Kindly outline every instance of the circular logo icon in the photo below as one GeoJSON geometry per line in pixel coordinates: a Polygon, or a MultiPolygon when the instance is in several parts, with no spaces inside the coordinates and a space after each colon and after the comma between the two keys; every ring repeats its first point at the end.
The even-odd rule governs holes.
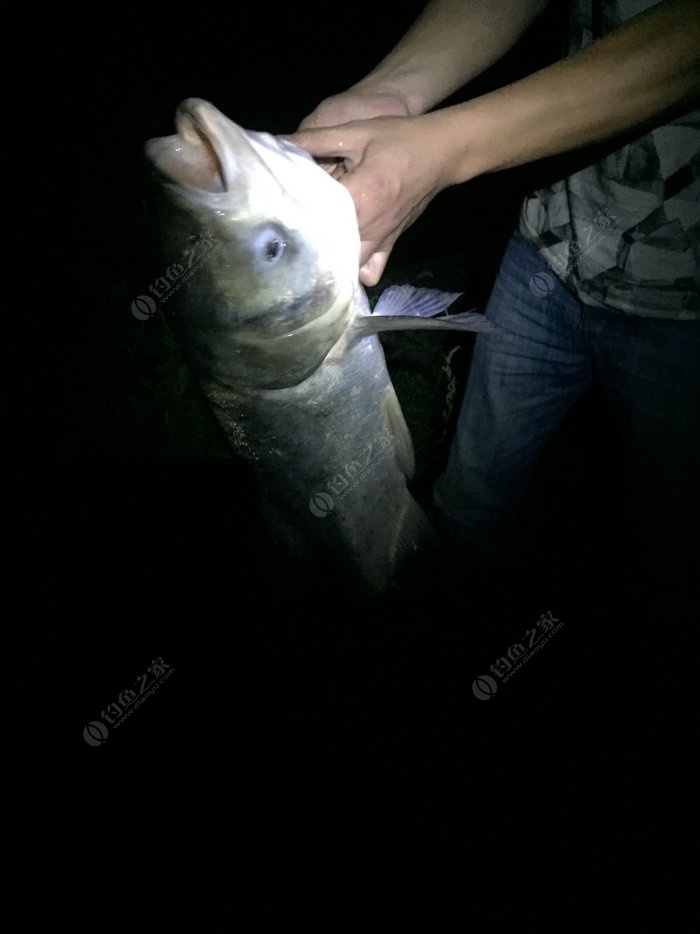
{"type": "Polygon", "coordinates": [[[334,508],[334,501],[331,495],[323,492],[313,494],[309,501],[309,508],[313,515],[323,518],[329,515],[334,508]]]}
{"type": "Polygon", "coordinates": [[[157,307],[155,302],[152,297],[145,295],[140,295],[131,303],[131,311],[133,316],[139,320],[149,320],[157,312],[157,307]]]}
{"type": "Polygon", "coordinates": [[[491,676],[483,675],[476,678],[472,685],[472,690],[476,698],[480,700],[488,700],[495,695],[498,686],[495,680],[491,676]]]}
{"type": "Polygon", "coordinates": [[[533,295],[539,298],[542,298],[551,293],[555,285],[555,280],[549,273],[541,272],[532,276],[529,282],[529,287],[533,295]]]}
{"type": "Polygon", "coordinates": [[[84,729],[83,734],[84,739],[90,746],[100,746],[107,738],[108,734],[108,730],[105,724],[101,721],[94,721],[87,724],[84,729]]]}

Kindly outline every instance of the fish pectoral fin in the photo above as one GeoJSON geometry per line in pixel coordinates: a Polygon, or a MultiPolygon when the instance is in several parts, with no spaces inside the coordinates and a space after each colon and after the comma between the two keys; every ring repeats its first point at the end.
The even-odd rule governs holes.
{"type": "Polygon", "coordinates": [[[415,460],[412,439],[397,397],[395,391],[391,390],[383,399],[384,410],[392,437],[396,440],[395,451],[400,468],[407,478],[412,478],[415,471],[415,460]]]}
{"type": "Polygon", "coordinates": [[[438,329],[482,332],[497,331],[498,327],[483,315],[473,310],[437,318],[464,293],[454,293],[433,289],[420,288],[409,285],[391,286],[382,293],[371,315],[359,315],[354,322],[353,327],[356,337],[362,337],[384,331],[411,329],[438,329]]]}
{"type": "Polygon", "coordinates": [[[451,292],[408,285],[390,286],[380,296],[370,318],[374,323],[375,330],[391,330],[409,328],[429,328],[458,329],[476,331],[489,331],[499,329],[483,315],[472,310],[439,318],[435,317],[444,312],[465,293],[451,292]]]}
{"type": "Polygon", "coordinates": [[[372,314],[382,316],[409,316],[423,318],[429,318],[443,312],[463,294],[459,292],[446,292],[441,290],[417,287],[408,284],[392,286],[386,289],[379,298],[372,314]]]}
{"type": "Polygon", "coordinates": [[[398,330],[440,329],[458,331],[485,332],[495,332],[500,329],[481,313],[473,312],[468,312],[439,318],[425,318],[410,316],[380,316],[368,315],[356,317],[353,328],[357,337],[362,337],[387,331],[398,330]]]}

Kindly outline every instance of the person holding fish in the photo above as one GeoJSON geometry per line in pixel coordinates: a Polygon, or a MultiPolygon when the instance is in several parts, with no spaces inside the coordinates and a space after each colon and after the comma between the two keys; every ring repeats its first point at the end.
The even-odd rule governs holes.
{"type": "Polygon", "coordinates": [[[530,473],[567,412],[597,377],[618,421],[629,455],[630,540],[642,562],[634,572],[655,580],[657,595],[668,594],[690,569],[696,520],[687,505],[695,499],[700,431],[700,296],[698,292],[698,196],[700,100],[700,4],[695,0],[570,0],[568,56],[514,83],[456,105],[439,108],[439,104],[501,58],[547,8],[548,0],[432,0],[412,27],[374,70],[345,92],[324,99],[291,137],[334,175],[353,196],[361,235],[360,279],[366,286],[378,283],[397,238],[423,213],[437,193],[481,175],[593,146],[588,163],[524,199],[517,228],[507,248],[485,312],[502,330],[479,335],[448,465],[435,486],[435,504],[448,538],[487,554],[501,554],[530,473]],[[668,539],[668,548],[658,549],[659,535],[668,539]]]}

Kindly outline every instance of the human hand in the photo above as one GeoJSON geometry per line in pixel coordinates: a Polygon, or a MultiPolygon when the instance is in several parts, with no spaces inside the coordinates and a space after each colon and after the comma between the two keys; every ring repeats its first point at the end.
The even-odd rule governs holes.
{"type": "Polygon", "coordinates": [[[408,102],[397,92],[356,87],[329,97],[322,101],[299,125],[298,130],[332,126],[350,122],[354,120],[369,119],[380,116],[410,116],[408,102]]]}
{"type": "MultiPolygon", "coordinates": [[[[297,131],[338,126],[352,121],[369,119],[381,116],[409,116],[408,104],[400,94],[370,89],[352,88],[324,99],[300,124],[297,131]]],[[[316,158],[317,163],[339,181],[346,171],[344,160],[339,157],[325,158],[321,156],[316,158]]]]}
{"type": "MultiPolygon", "coordinates": [[[[355,203],[361,240],[360,281],[366,285],[374,285],[379,281],[396,240],[421,214],[435,195],[451,183],[449,153],[445,148],[445,133],[434,131],[442,125],[437,113],[420,116],[381,116],[371,119],[355,120],[333,127],[301,129],[290,138],[317,159],[335,161],[334,175],[350,192],[355,203]]],[[[332,98],[324,102],[301,125],[318,115],[323,120],[326,114],[347,114],[350,110],[341,110],[347,102],[341,102],[335,110],[332,98]]]]}

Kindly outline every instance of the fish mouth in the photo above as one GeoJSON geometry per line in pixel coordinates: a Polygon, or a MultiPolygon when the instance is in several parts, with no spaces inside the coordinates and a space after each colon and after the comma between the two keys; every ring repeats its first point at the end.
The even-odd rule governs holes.
{"type": "Polygon", "coordinates": [[[146,144],[146,154],[159,171],[173,181],[183,186],[214,194],[234,191],[240,176],[242,165],[252,158],[258,168],[264,167],[273,177],[276,173],[267,160],[272,156],[302,156],[305,161],[314,162],[310,155],[290,141],[274,137],[270,134],[244,130],[226,117],[209,102],[196,98],[189,98],[178,105],[175,116],[176,135],[149,140],[146,144]]]}
{"type": "MultiPolygon", "coordinates": [[[[184,100],[178,107],[175,115],[176,135],[149,140],[146,146],[146,154],[157,168],[171,180],[185,186],[213,193],[228,192],[233,173],[230,158],[231,137],[238,129],[208,102],[195,98],[184,100]]],[[[244,142],[244,134],[239,129],[240,143],[244,142]]]]}

